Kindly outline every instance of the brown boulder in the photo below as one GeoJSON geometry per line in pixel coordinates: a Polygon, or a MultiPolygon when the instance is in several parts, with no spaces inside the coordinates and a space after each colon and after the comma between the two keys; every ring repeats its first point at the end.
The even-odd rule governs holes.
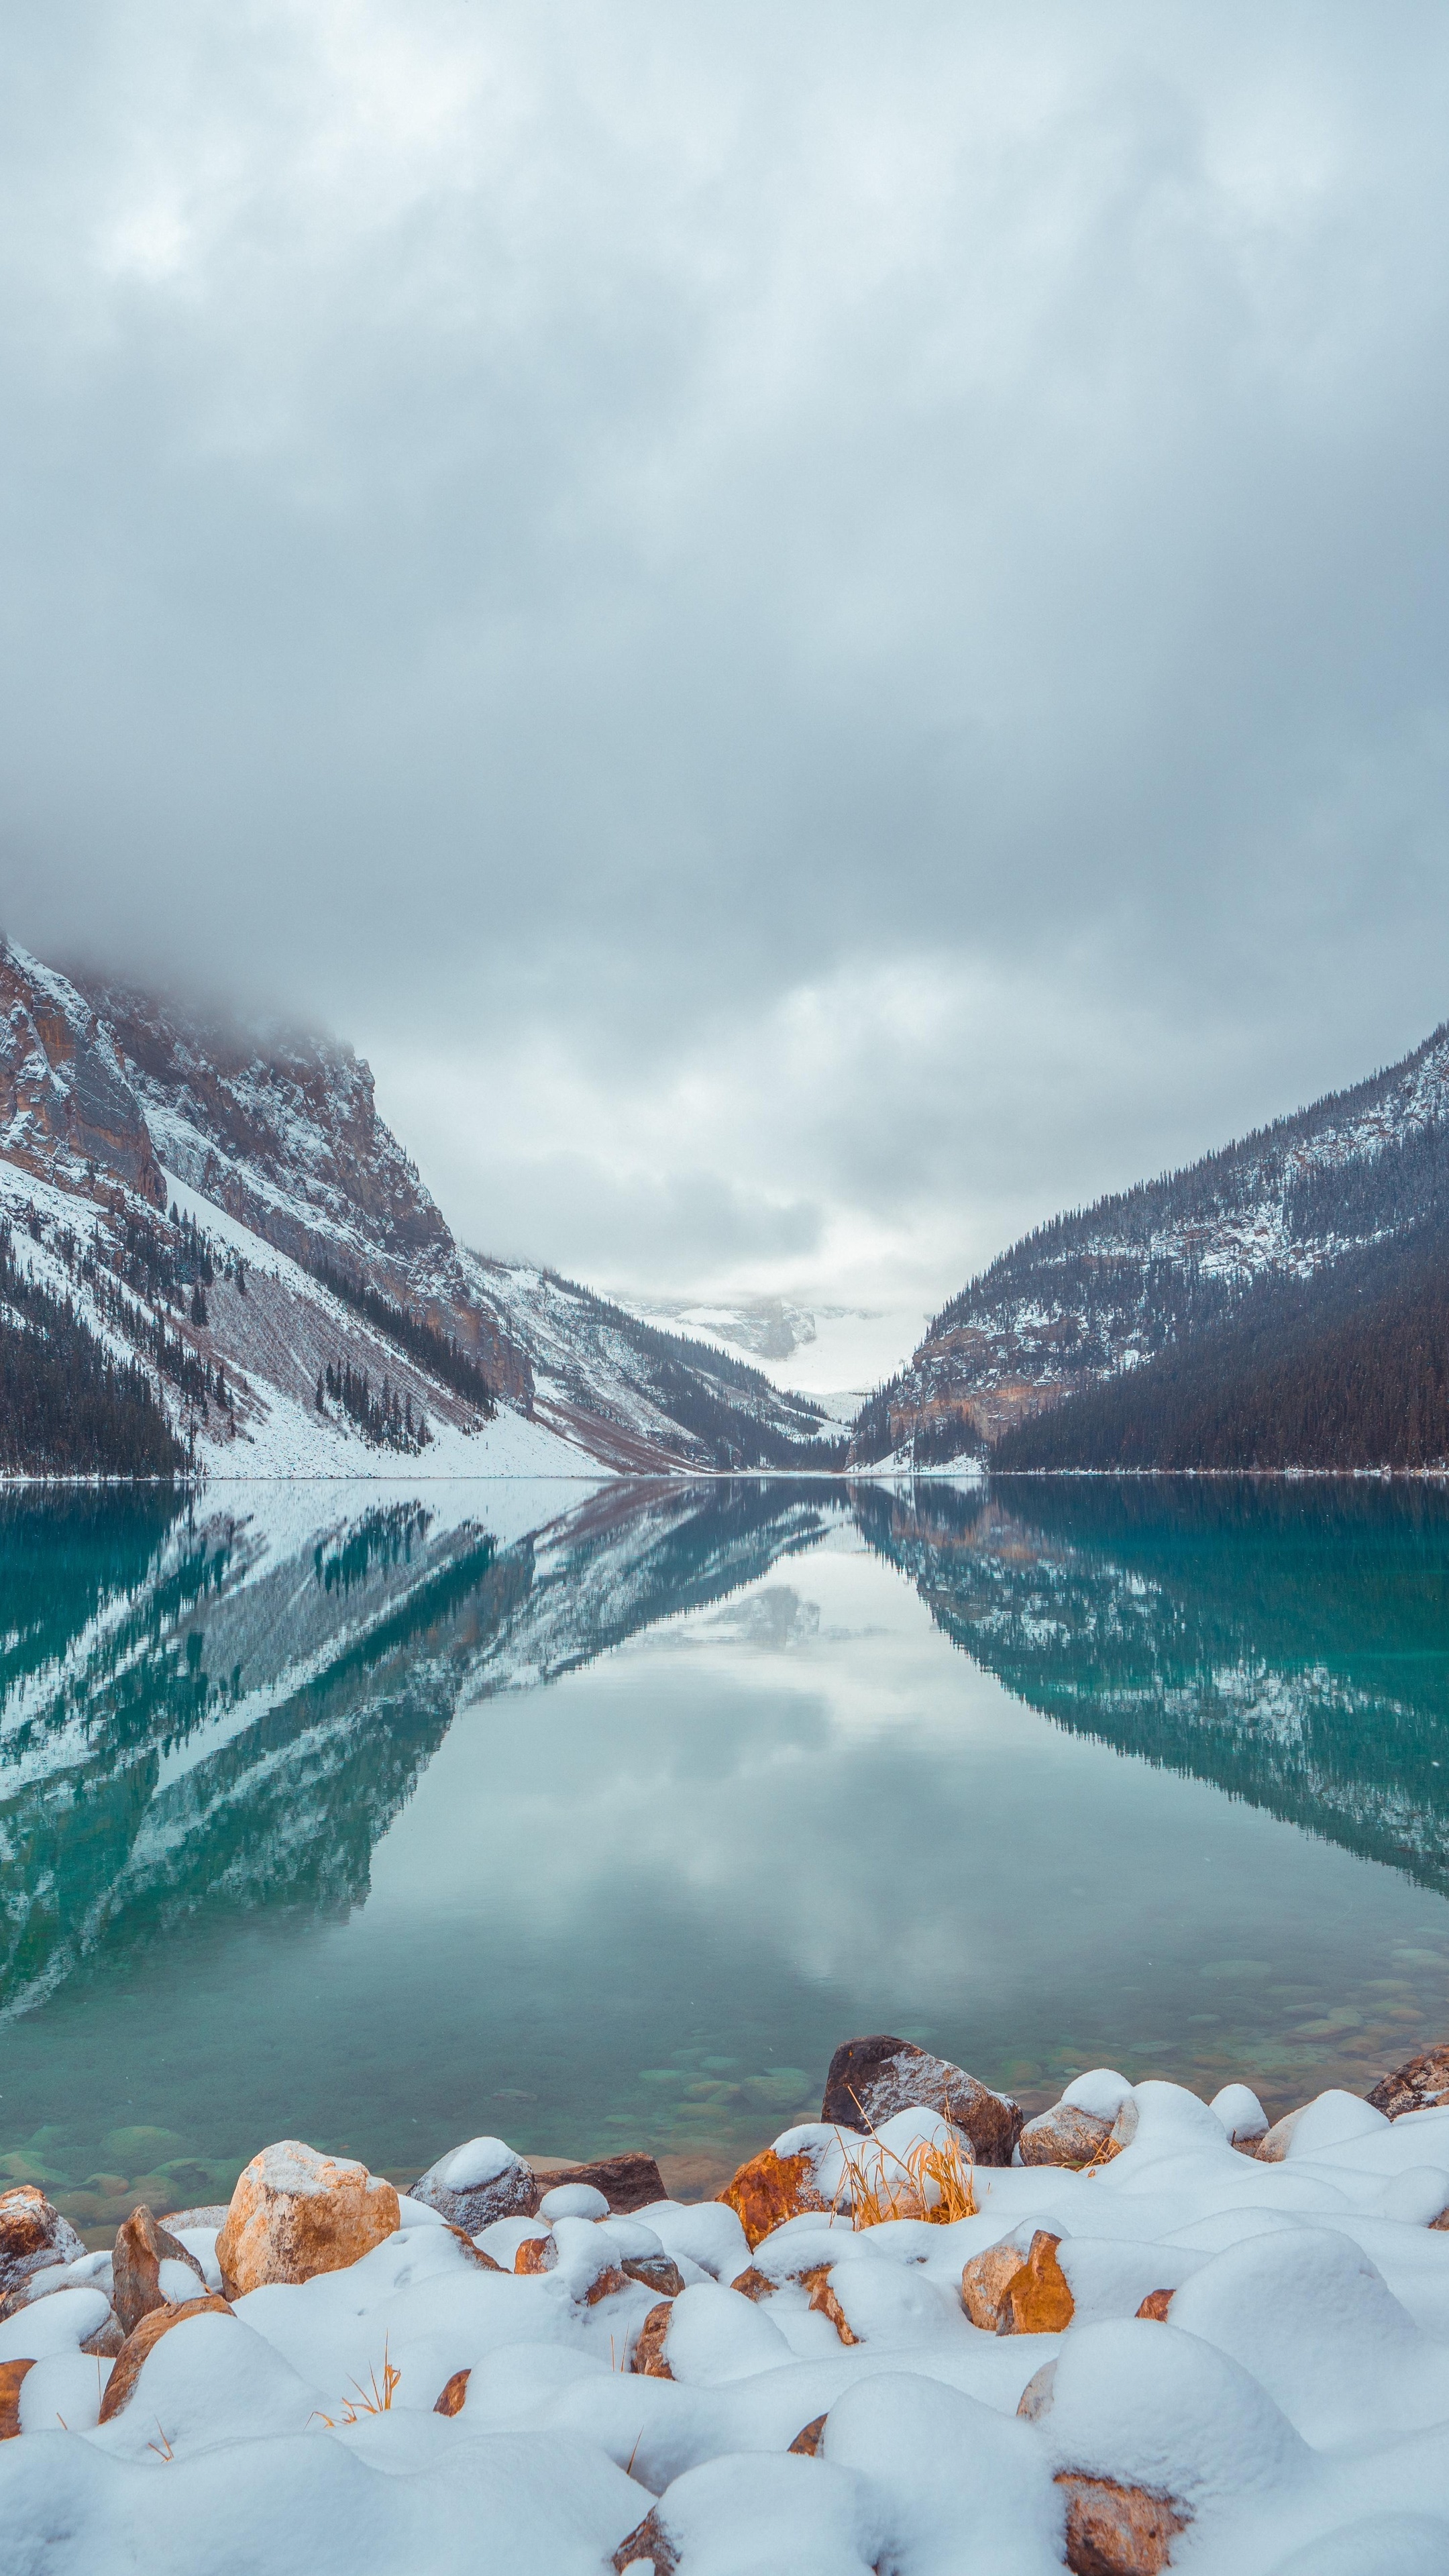
{"type": "Polygon", "coordinates": [[[303,2143],[287,2140],[267,2147],[249,2163],[239,2179],[215,2251],[225,2290],[234,2298],[266,2283],[295,2283],[351,2265],[397,2230],[400,2222],[398,2195],[392,2185],[352,2160],[324,2156],[303,2143]]]}
{"type": "Polygon", "coordinates": [[[679,2295],[685,2287],[683,2276],[672,2259],[662,2254],[625,2259],[621,2270],[631,2279],[654,2290],[661,2297],[672,2298],[679,2295]]]}
{"type": "Polygon", "coordinates": [[[1383,2112],[1392,2121],[1409,2112],[1449,2105],[1449,2042],[1442,2042],[1417,2056],[1379,2082],[1366,2097],[1371,2106],[1383,2112]]]}
{"type": "Polygon", "coordinates": [[[757,2303],[774,2296],[780,2285],[778,2281],[770,2277],[758,2268],[752,2265],[734,2279],[730,2286],[738,2293],[757,2303]]]}
{"type": "Polygon", "coordinates": [[[464,2407],[471,2371],[467,2367],[452,2373],[435,2403],[434,2411],[446,2417],[456,2417],[464,2407]]]}
{"type": "Polygon", "coordinates": [[[865,2134],[902,2109],[921,2106],[950,2120],[968,2138],[974,2160],[983,2165],[1008,2166],[1022,2125],[1022,2111],[1010,2097],[995,2092],[964,2070],[908,2041],[879,2034],[842,2043],[831,2059],[820,2117],[824,2123],[865,2134]]]}
{"type": "Polygon", "coordinates": [[[1120,2149],[1113,2141],[1113,2123],[1076,2106],[1060,2102],[1022,2127],[1018,2144],[1023,2165],[1076,2167],[1109,2161],[1120,2149]]]}
{"type": "Polygon", "coordinates": [[[115,2358],[123,2348],[125,2335],[116,2313],[112,2309],[95,2333],[83,2341],[79,2349],[87,2355],[100,2358],[115,2358]]]}
{"type": "Polygon", "coordinates": [[[1139,2319],[1151,2321],[1167,2321],[1173,2293],[1171,2289],[1159,2288],[1150,2292],[1144,2297],[1135,2313],[1139,2319]]]}
{"type": "Polygon", "coordinates": [[[21,2386],[25,2377],[34,2366],[33,2360],[22,2358],[0,2363],[0,2441],[20,2434],[19,2404],[21,2386]]]}
{"type": "Polygon", "coordinates": [[[0,2193],[0,2297],[7,2296],[38,2271],[49,2266],[69,2263],[83,2256],[86,2250],[82,2239],[35,2185],[23,2184],[0,2193]]]}
{"type": "Polygon", "coordinates": [[[521,2276],[537,2274],[555,2268],[558,2260],[558,2250],[552,2235],[525,2239],[516,2249],[513,2268],[515,2274],[521,2276]]]}
{"type": "Polygon", "coordinates": [[[228,2300],[211,2293],[190,2301],[173,2306],[164,2305],[145,2314],[124,2343],[112,2369],[100,2407],[99,2422],[108,2422],[130,2401],[143,2366],[154,2346],[168,2331],[196,2316],[208,2314],[234,2315],[228,2300]]]}
{"type": "Polygon", "coordinates": [[[124,2334],[130,2334],[143,2315],[163,2305],[179,2303],[174,2296],[170,2300],[160,2286],[160,2266],[167,2261],[183,2268],[197,2286],[184,2294],[188,2298],[204,2293],[207,2286],[199,2263],[156,2219],[148,2206],[138,2206],[118,2230],[114,2245],[112,2304],[124,2334]]]}
{"type": "Polygon", "coordinates": [[[740,2168],[717,2198],[736,2211],[751,2249],[788,2219],[806,2212],[823,2211],[830,2206],[815,2185],[811,2160],[803,2153],[782,2158],[769,2148],[740,2168]]]}
{"type": "Polygon", "coordinates": [[[652,2565],[653,2576],[676,2576],[679,2564],[677,2551],[664,2533],[656,2506],[620,2544],[611,2562],[617,2576],[624,2576],[624,2571],[637,2566],[642,2561],[652,2565]]]}
{"type": "Polygon", "coordinates": [[[1055,2477],[1066,2503],[1065,2561],[1074,2576],[1156,2576],[1168,2566],[1172,2545],[1191,2518],[1184,2507],[1167,2495],[1065,2470],[1055,2477]]]}
{"type": "Polygon", "coordinates": [[[634,2345],[629,2367],[636,2374],[672,2379],[666,2356],[665,2347],[672,2314],[672,2301],[662,2301],[649,2311],[643,2321],[634,2345]]]}
{"type": "Polygon", "coordinates": [[[814,2458],[818,2455],[827,2419],[826,2414],[822,2413],[807,2424],[789,2445],[789,2453],[796,2455],[814,2458]]]}
{"type": "Polygon", "coordinates": [[[641,2152],[633,2152],[587,2164],[554,2170],[538,2169],[535,2174],[539,2197],[556,2185],[583,2184],[603,2192],[611,2211],[626,2215],[669,2197],[655,2158],[641,2152]]]}

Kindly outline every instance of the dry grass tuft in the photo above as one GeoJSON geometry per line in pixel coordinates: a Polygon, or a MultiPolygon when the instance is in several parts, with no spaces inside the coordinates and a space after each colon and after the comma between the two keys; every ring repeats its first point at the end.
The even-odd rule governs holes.
{"type": "Polygon", "coordinates": [[[892,2220],[909,2218],[945,2225],[976,2214],[973,2160],[963,2146],[962,2133],[952,2126],[948,2140],[937,2145],[923,2139],[904,2157],[883,2144],[871,2122],[872,2154],[853,2153],[840,2136],[846,2166],[836,2204],[849,2185],[853,2229],[857,2231],[892,2220]]]}
{"type": "Polygon", "coordinates": [[[345,2427],[356,2425],[360,2415],[375,2415],[392,2409],[394,2395],[401,2379],[401,2367],[391,2363],[388,2354],[388,2343],[385,2337],[381,2386],[374,2366],[369,2373],[369,2386],[366,2390],[354,2377],[351,2384],[357,2393],[356,2398],[345,2400],[339,2418],[335,2419],[315,2409],[321,2422],[329,2429],[336,2429],[339,2422],[345,2427]]]}

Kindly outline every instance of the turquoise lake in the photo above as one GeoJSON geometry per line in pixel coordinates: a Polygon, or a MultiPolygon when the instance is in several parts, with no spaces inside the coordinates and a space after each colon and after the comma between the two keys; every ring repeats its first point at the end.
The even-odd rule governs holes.
{"type": "Polygon", "coordinates": [[[0,1502],[0,2175],[40,2181],[79,2225],[101,2229],[135,2204],[218,2199],[259,2144],[292,2134],[404,2178],[480,2130],[559,2158],[648,2146],[681,2191],[712,2190],[735,2162],[818,2104],[825,2063],[840,2038],[879,2029],[916,2038],[1040,2108],[1084,2065],[1169,2075],[1205,2092],[1242,2075],[1274,2111],[1330,2082],[1359,2088],[1449,2028],[1449,1503],[1436,1487],[1006,1481],[991,1489],[743,1479],[735,1483],[214,1486],[190,1505],[157,1495],[13,1493],[0,1502]]]}

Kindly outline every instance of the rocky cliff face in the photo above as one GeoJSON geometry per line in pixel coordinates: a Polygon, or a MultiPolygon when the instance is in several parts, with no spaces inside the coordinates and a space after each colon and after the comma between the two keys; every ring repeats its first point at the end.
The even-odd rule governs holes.
{"type": "Polygon", "coordinates": [[[373,1073],[350,1049],[303,1034],[271,1033],[266,1039],[116,983],[90,980],[85,995],[106,1028],[167,1169],[310,1271],[324,1264],[361,1283],[370,1280],[391,1290],[475,1355],[499,1392],[526,1402],[532,1387],[527,1357],[463,1274],[453,1236],[412,1162],[375,1110],[373,1073]]]}
{"type": "Polygon", "coordinates": [[[575,1473],[582,1462],[624,1472],[827,1464],[818,1409],[715,1350],[654,1328],[530,1265],[503,1266],[459,1245],[407,1154],[377,1112],[371,1069],[348,1048],[303,1034],[247,1030],[99,976],[75,984],[10,945],[0,948],[0,1222],[36,1284],[67,1302],[115,1357],[146,1366],[177,1435],[234,1474],[368,1474],[389,1446],[426,1459],[432,1474],[575,1473]]]}
{"type": "Polygon", "coordinates": [[[925,1464],[983,1450],[1008,1424],[1116,1371],[1129,1368],[1233,1313],[1247,1287],[1269,1275],[1304,1278],[1351,1250],[1411,1234],[1449,1212],[1449,1027],[1444,1027],[1398,1065],[1257,1132],[1186,1169],[1055,1220],[1013,1246],[941,1310],[907,1367],[869,1400],[854,1429],[853,1460],[862,1465],[905,1450],[925,1464]]]}
{"type": "Polygon", "coordinates": [[[144,1114],[123,1072],[110,1031],[76,988],[0,938],[0,1155],[40,1178],[77,1191],[115,1183],[158,1207],[165,1204],[165,1187],[144,1114]]]}

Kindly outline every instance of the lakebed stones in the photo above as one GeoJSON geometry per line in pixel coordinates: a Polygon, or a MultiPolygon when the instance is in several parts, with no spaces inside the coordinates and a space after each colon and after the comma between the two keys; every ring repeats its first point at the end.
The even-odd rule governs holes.
{"type": "Polygon", "coordinates": [[[498,2138],[483,2135],[449,2151],[412,2184],[406,2196],[431,2207],[470,2236],[501,2217],[534,2215],[544,2186],[524,2159],[498,2138]]]}
{"type": "Polygon", "coordinates": [[[197,2316],[212,2314],[234,2316],[227,2299],[208,2293],[188,2302],[162,2306],[146,2313],[126,2339],[116,2359],[101,2402],[98,2420],[104,2425],[131,2401],[145,2362],[156,2345],[167,2332],[197,2316]]]}
{"type": "Polygon", "coordinates": [[[1368,2103],[1392,2120],[1414,2111],[1449,2106],[1449,2041],[1445,2041],[1418,2055],[1384,2078],[1366,2096],[1368,2103]]]}
{"type": "Polygon", "coordinates": [[[14,2291],[33,2274],[49,2266],[67,2264],[83,2256],[87,2249],[76,2231],[35,2185],[21,2184],[0,2194],[0,2298],[14,2291]]]}
{"type": "Polygon", "coordinates": [[[1058,2473],[1055,2482],[1066,2503],[1065,2563],[1075,2576],[1156,2576],[1169,2565],[1172,2546],[1191,2518],[1183,2505],[1166,2494],[1068,2470],[1058,2473]]]}
{"type": "Polygon", "coordinates": [[[462,2368],[452,2374],[445,2384],[435,2403],[433,2411],[440,2415],[451,2418],[461,2413],[465,2405],[468,2385],[471,2375],[471,2368],[462,2368]]]}
{"type": "Polygon", "coordinates": [[[206,2291],[207,2285],[198,2260],[142,2205],[118,2229],[114,2247],[112,2304],[123,2333],[129,2336],[144,2315],[160,2307],[185,2303],[206,2291]]]}
{"type": "Polygon", "coordinates": [[[820,2116],[822,2123],[866,2134],[903,2109],[918,2108],[933,2110],[963,2132],[977,2164],[1007,2166],[1023,2124],[1020,2107],[1008,2096],[998,2094],[964,2070],[901,2038],[879,2034],[847,2041],[836,2050],[830,2064],[820,2116]]]}
{"type": "Polygon", "coordinates": [[[268,2283],[294,2283],[350,2266],[400,2227],[400,2208],[395,2187],[352,2160],[325,2156],[301,2142],[287,2140],[271,2145],[251,2160],[239,2179],[215,2251],[224,2289],[234,2297],[268,2283]]]}

